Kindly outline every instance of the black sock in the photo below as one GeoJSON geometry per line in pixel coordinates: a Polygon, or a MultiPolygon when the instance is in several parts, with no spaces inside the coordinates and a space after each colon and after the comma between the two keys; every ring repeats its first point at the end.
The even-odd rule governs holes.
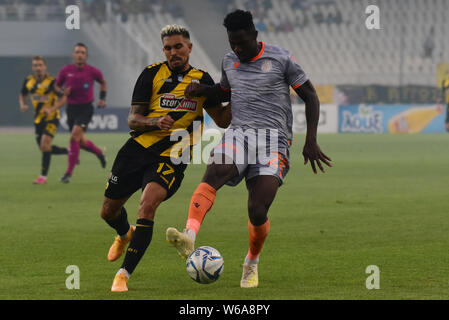
{"type": "Polygon", "coordinates": [[[66,148],[53,145],[52,144],[52,148],[51,153],[54,154],[59,155],[68,154],[68,149],[66,148]]]}
{"type": "Polygon", "coordinates": [[[49,168],[51,157],[51,152],[49,151],[47,152],[42,152],[42,164],[41,175],[43,176],[47,176],[49,168]]]}
{"type": "Polygon", "coordinates": [[[134,232],[131,240],[127,250],[125,258],[121,267],[122,268],[126,269],[130,275],[134,270],[144,254],[152,239],[153,229],[154,222],[150,220],[144,219],[138,219],[136,224],[136,228],[134,232]]]}
{"type": "Polygon", "coordinates": [[[121,236],[126,235],[129,230],[130,226],[128,222],[127,216],[127,212],[123,206],[120,213],[115,219],[109,221],[105,220],[108,224],[110,226],[114,229],[115,229],[118,235],[121,236]]]}

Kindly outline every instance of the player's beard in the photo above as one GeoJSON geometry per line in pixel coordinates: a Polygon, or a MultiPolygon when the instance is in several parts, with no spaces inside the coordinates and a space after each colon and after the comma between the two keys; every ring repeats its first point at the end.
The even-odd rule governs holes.
{"type": "Polygon", "coordinates": [[[183,71],[184,67],[185,66],[176,66],[178,67],[174,67],[172,68],[175,73],[181,73],[183,71]]]}
{"type": "MultiPolygon", "coordinates": [[[[174,73],[180,73],[184,71],[185,68],[186,70],[186,65],[188,65],[188,60],[184,61],[186,62],[183,61],[183,63],[178,65],[175,65],[171,64],[170,67],[174,73]]],[[[175,62],[180,61],[182,61],[181,57],[180,60],[176,60],[175,62]]]]}

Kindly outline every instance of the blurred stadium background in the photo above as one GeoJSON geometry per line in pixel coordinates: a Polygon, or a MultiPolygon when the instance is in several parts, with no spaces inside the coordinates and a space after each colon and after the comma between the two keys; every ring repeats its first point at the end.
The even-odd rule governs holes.
{"type": "MultiPolygon", "coordinates": [[[[194,48],[191,58],[192,65],[205,69],[219,82],[221,58],[229,49],[225,31],[222,25],[224,15],[232,9],[239,8],[252,11],[261,40],[287,48],[297,59],[317,88],[323,106],[320,132],[444,132],[444,105],[438,108],[435,104],[441,93],[440,86],[446,70],[449,70],[449,24],[445,21],[449,15],[449,8],[445,0],[253,0],[194,0],[190,1],[166,0],[0,0],[0,64],[3,76],[0,82],[0,126],[31,126],[32,113],[20,114],[17,102],[17,96],[24,77],[30,73],[30,58],[38,53],[48,60],[49,72],[56,76],[60,67],[71,61],[71,51],[74,43],[80,41],[88,44],[90,52],[89,63],[102,68],[109,85],[108,106],[116,108],[128,108],[134,82],[141,70],[147,65],[163,59],[159,34],[161,27],[167,24],[176,23],[187,26],[191,31],[194,48]],[[77,4],[81,10],[81,30],[66,30],[65,25],[65,7],[71,4],[77,4]],[[380,30],[368,30],[365,25],[366,18],[365,7],[374,4],[380,8],[380,30]],[[417,112],[407,117],[411,108],[417,112]],[[426,119],[419,123],[415,118],[426,119]]],[[[119,110],[111,109],[98,115],[92,127],[98,130],[127,130],[126,123],[115,120],[108,124],[107,112],[122,115],[119,110]]],[[[301,132],[304,128],[303,109],[299,104],[295,109],[295,132],[301,132]]],[[[293,93],[293,103],[301,103],[293,93]]]]}

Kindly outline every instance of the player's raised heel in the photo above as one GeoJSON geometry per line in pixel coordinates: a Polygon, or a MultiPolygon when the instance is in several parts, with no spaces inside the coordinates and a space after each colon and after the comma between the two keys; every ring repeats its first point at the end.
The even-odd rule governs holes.
{"type": "Polygon", "coordinates": [[[123,253],[125,249],[127,244],[130,242],[132,235],[135,230],[135,226],[130,226],[127,237],[123,239],[119,236],[116,236],[114,242],[110,248],[108,254],[108,260],[112,262],[115,261],[120,258],[123,253]]]}
{"type": "Polygon", "coordinates": [[[125,274],[121,274],[121,273],[115,276],[111,289],[111,292],[124,292],[128,291],[127,285],[128,279],[128,278],[125,274]]]}
{"type": "Polygon", "coordinates": [[[253,288],[258,286],[258,277],[257,264],[250,264],[244,263],[243,266],[242,278],[240,283],[240,287],[243,288],[253,288]]]}
{"type": "Polygon", "coordinates": [[[166,234],[166,240],[170,243],[177,249],[178,253],[182,258],[187,259],[187,258],[194,249],[194,245],[192,239],[184,232],[180,232],[175,228],[171,227],[167,229],[166,234]]]}

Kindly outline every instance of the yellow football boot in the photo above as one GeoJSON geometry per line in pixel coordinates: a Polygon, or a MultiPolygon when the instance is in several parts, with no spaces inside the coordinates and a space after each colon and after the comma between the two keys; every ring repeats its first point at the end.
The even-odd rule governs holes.
{"type": "Polygon", "coordinates": [[[127,237],[123,239],[119,236],[117,235],[115,238],[114,242],[110,248],[108,253],[108,257],[107,257],[110,262],[114,261],[121,257],[127,245],[131,239],[132,235],[135,230],[135,226],[130,226],[127,237]]]}

